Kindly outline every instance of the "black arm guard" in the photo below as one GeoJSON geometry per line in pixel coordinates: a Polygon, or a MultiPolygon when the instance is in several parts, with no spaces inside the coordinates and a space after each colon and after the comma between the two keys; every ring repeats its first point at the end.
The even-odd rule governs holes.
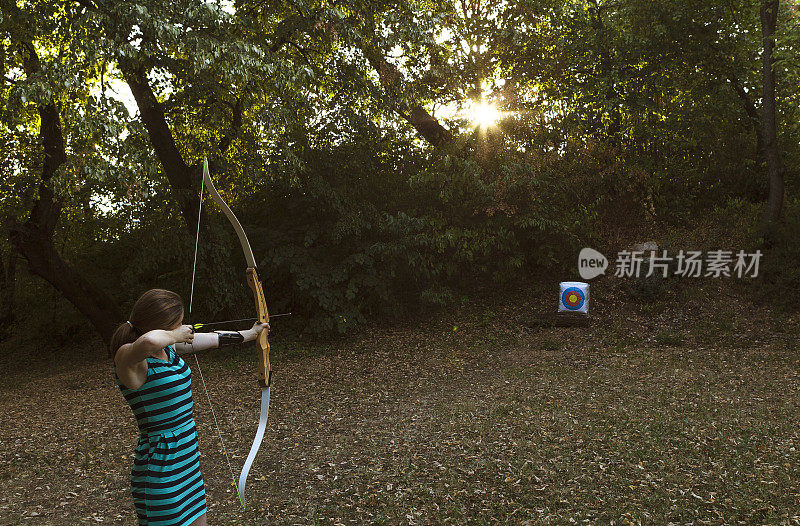
{"type": "Polygon", "coordinates": [[[241,333],[233,331],[214,331],[218,334],[219,340],[219,347],[227,346],[244,342],[244,338],[241,333]]]}

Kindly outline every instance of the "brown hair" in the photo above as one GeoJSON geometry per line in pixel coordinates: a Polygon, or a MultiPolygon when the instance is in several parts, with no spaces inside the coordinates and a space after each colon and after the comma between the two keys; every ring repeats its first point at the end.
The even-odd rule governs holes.
{"type": "Polygon", "coordinates": [[[141,295],[132,308],[128,321],[120,325],[113,334],[109,348],[109,353],[113,357],[122,345],[133,342],[144,333],[157,329],[170,329],[183,320],[184,306],[181,297],[174,292],[162,289],[151,289],[141,295]]]}

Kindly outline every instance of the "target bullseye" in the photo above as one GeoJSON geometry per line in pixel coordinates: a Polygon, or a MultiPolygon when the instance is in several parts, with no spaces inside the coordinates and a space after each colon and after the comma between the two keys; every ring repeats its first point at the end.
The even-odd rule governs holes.
{"type": "Polygon", "coordinates": [[[587,313],[588,309],[588,284],[580,282],[562,282],[560,285],[561,290],[559,306],[559,311],[567,311],[587,313]]]}

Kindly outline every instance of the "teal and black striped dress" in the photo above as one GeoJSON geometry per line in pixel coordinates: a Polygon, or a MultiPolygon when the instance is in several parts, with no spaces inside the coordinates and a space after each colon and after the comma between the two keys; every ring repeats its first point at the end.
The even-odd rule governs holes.
{"type": "Polygon", "coordinates": [[[169,357],[166,361],[151,357],[147,358],[148,370],[146,382],[138,390],[131,390],[124,386],[116,375],[118,386],[135,415],[140,432],[131,478],[133,500],[140,525],[163,526],[188,525],[207,511],[204,484],[200,470],[197,434],[193,414],[193,403],[191,391],[191,370],[171,345],[164,349],[169,357]]]}

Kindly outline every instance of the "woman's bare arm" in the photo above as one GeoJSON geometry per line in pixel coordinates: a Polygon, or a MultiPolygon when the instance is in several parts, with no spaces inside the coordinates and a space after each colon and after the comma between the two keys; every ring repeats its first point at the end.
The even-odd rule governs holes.
{"type": "Polygon", "coordinates": [[[175,345],[176,352],[180,355],[190,354],[218,348],[227,344],[248,342],[256,339],[261,331],[265,329],[269,330],[269,324],[255,323],[251,329],[240,331],[217,331],[209,333],[196,333],[193,341],[188,343],[175,345]],[[241,338],[237,338],[240,334],[241,338]]]}
{"type": "Polygon", "coordinates": [[[219,347],[219,338],[216,332],[212,332],[210,333],[195,333],[193,341],[189,343],[183,343],[175,344],[175,349],[178,355],[183,355],[192,354],[219,347]]]}
{"type": "Polygon", "coordinates": [[[154,330],[141,335],[136,341],[121,346],[114,358],[117,375],[125,386],[131,389],[137,389],[146,382],[148,368],[146,359],[157,354],[165,347],[178,343],[191,342],[194,336],[189,325],[185,325],[173,330],[154,330]]]}

